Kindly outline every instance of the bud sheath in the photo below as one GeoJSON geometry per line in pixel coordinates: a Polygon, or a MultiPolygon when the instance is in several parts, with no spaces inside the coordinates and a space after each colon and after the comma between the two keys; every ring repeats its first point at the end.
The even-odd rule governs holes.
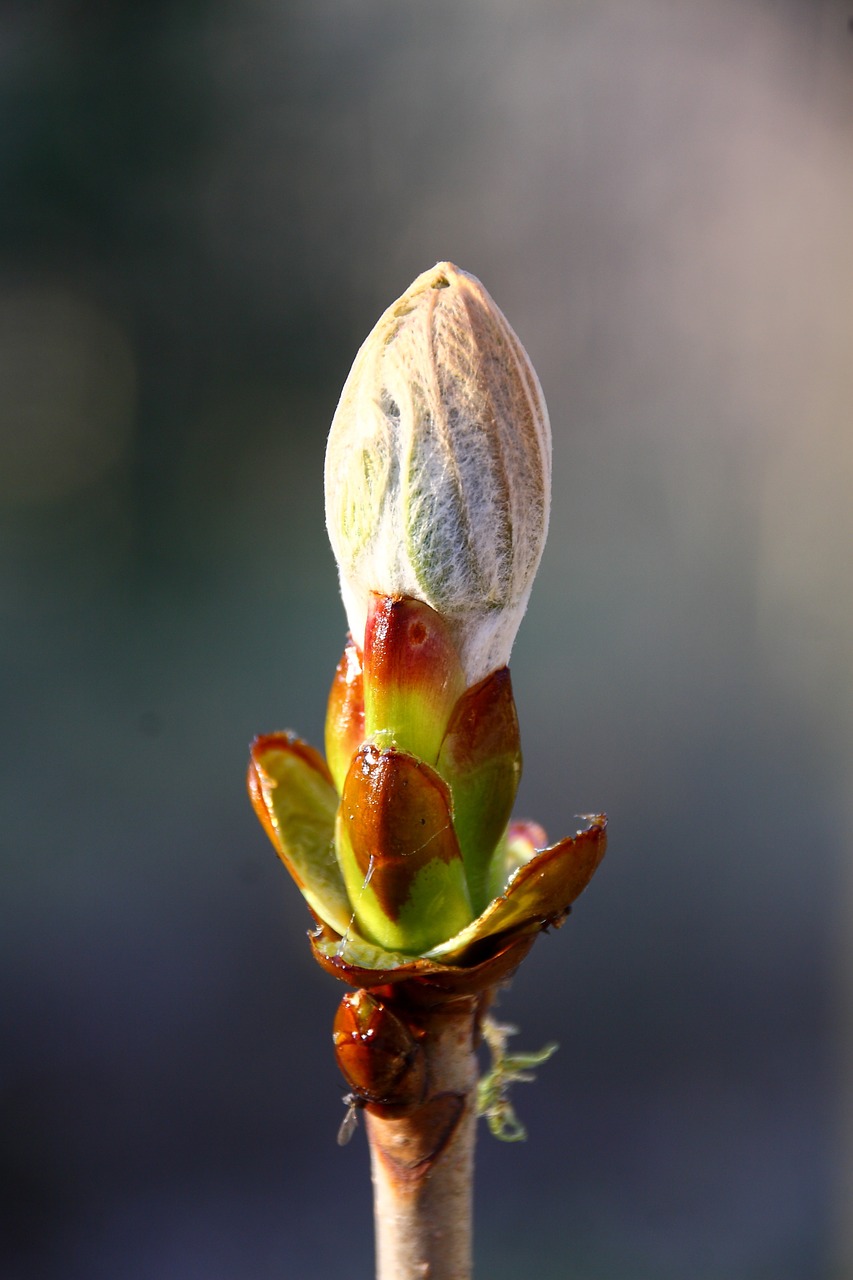
{"type": "Polygon", "coordinates": [[[534,369],[515,333],[478,280],[446,262],[423,274],[381,318],[359,352],[343,390],[330,433],[326,458],[326,509],[329,534],[340,571],[342,593],[354,642],[362,648],[371,592],[424,601],[448,620],[469,685],[506,664],[544,546],[550,503],[550,431],[546,408],[534,369]]]}

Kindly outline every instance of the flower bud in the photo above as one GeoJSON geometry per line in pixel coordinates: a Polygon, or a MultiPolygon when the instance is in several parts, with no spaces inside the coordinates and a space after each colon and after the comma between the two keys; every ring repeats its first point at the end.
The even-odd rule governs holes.
{"type": "MultiPolygon", "coordinates": [[[[415,980],[432,994],[476,994],[509,977],[539,931],[562,922],[604,855],[606,821],[603,816],[553,846],[534,822],[509,824],[521,770],[519,731],[507,662],[544,545],[550,502],[550,429],[538,381],[520,342],[480,283],[447,262],[422,275],[382,317],[356,357],[333,421],[326,456],[327,521],[351,632],[330,690],[325,727],[326,760],[292,733],[262,735],[253,745],[247,783],[257,815],[316,918],[311,947],[322,966],[353,986],[377,988],[415,980]]],[[[420,1055],[380,1001],[354,998],[340,1009],[335,1038],[342,1067],[360,1099],[373,1106],[408,1107],[425,1083],[420,1055]]]]}
{"type": "Polygon", "coordinates": [[[547,412],[536,374],[517,336],[479,281],[448,263],[441,263],[416,279],[404,295],[385,312],[359,351],[342,393],[329,436],[326,458],[326,518],[353,641],[363,649],[371,594],[413,598],[427,603],[447,620],[469,686],[507,663],[544,546],[550,505],[550,431],[547,412]]]}

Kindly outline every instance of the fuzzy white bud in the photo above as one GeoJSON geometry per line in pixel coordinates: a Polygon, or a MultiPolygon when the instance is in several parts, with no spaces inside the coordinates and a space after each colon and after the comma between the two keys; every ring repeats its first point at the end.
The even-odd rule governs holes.
{"type": "Polygon", "coordinates": [[[445,262],[422,274],[382,316],[357,355],[342,392],[328,439],[325,470],[327,527],[340,572],[342,594],[353,639],[362,646],[370,593],[410,596],[425,602],[449,620],[469,685],[507,663],[545,543],[550,505],[551,439],[546,405],[532,363],[505,317],[476,278],[445,262]]]}

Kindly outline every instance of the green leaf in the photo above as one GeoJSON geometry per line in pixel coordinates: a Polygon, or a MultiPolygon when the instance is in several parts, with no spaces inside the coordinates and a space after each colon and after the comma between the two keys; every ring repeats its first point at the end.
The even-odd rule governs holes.
{"type": "Polygon", "coordinates": [[[481,912],[491,897],[489,882],[491,865],[508,823],[521,775],[521,756],[518,725],[509,671],[505,666],[466,691],[455,705],[441,749],[436,767],[451,787],[455,830],[461,848],[474,911],[481,912]]]}
{"type": "Polygon", "coordinates": [[[510,1142],[526,1140],[526,1129],[517,1116],[508,1096],[510,1087],[515,1083],[531,1083],[536,1079],[532,1069],[540,1066],[553,1056],[559,1046],[553,1042],[536,1051],[520,1054],[507,1054],[506,1047],[509,1037],[517,1033],[517,1028],[499,1023],[487,1016],[483,1020],[482,1029],[483,1037],[491,1052],[492,1062],[490,1069],[478,1082],[477,1101],[478,1114],[484,1116],[493,1135],[500,1140],[510,1142]]]}
{"type": "Polygon", "coordinates": [[[314,749],[291,734],[278,733],[257,738],[252,748],[249,775],[249,789],[255,808],[277,851],[312,910],[339,933],[345,932],[353,916],[334,848],[334,826],[338,797],[323,759],[314,749]]]}
{"type": "Polygon", "coordinates": [[[528,862],[513,873],[503,891],[475,920],[456,935],[437,945],[428,954],[429,958],[457,964],[468,949],[483,939],[496,934],[527,929],[534,930],[550,925],[557,926],[563,922],[571,904],[586,887],[604,855],[606,847],[606,819],[600,815],[589,819],[590,827],[535,854],[528,862]]]}
{"type": "Polygon", "coordinates": [[[353,923],[341,936],[324,934],[313,937],[313,945],[316,951],[329,960],[340,961],[347,965],[384,973],[410,967],[416,962],[411,954],[388,950],[368,941],[359,934],[353,923]]]}

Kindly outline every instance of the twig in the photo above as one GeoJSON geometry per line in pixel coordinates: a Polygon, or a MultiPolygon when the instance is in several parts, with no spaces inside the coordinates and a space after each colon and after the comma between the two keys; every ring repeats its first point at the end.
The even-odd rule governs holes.
{"type": "Polygon", "coordinates": [[[421,1018],[427,1070],[425,1100],[405,1115],[376,1114],[383,1109],[367,1106],[367,1129],[371,1152],[377,1255],[377,1280],[470,1280],[472,1264],[472,1196],[476,1119],[477,1064],[475,1054],[479,1000],[468,998],[439,1006],[421,1018]]]}

